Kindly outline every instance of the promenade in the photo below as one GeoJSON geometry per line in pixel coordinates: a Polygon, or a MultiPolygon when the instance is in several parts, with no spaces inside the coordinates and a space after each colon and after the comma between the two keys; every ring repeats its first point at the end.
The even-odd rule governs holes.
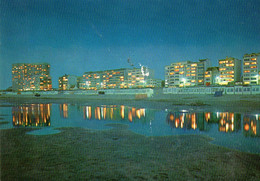
{"type": "Polygon", "coordinates": [[[260,109],[260,94],[252,95],[236,95],[224,94],[220,97],[216,97],[211,94],[164,94],[162,89],[154,89],[152,95],[148,96],[137,96],[137,94],[71,94],[60,93],[58,94],[47,94],[41,93],[40,97],[37,97],[33,94],[2,94],[0,97],[0,102],[21,103],[65,103],[63,102],[72,103],[80,103],[95,102],[96,104],[100,104],[104,103],[109,104],[123,104],[138,105],[145,106],[151,108],[158,108],[165,109],[179,107],[193,107],[194,109],[198,109],[222,111],[231,111],[257,113],[260,109]]]}

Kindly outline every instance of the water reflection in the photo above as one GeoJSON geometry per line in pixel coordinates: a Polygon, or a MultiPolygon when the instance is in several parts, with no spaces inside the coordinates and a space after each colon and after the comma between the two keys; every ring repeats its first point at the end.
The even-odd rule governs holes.
{"type": "Polygon", "coordinates": [[[11,124],[0,125],[0,128],[25,127],[35,126],[36,127],[45,127],[42,132],[37,131],[30,134],[50,134],[57,133],[57,128],[72,127],[80,127],[90,129],[100,129],[98,130],[110,129],[107,125],[108,121],[122,123],[128,125],[131,131],[148,136],[164,136],[171,135],[194,134],[198,134],[207,135],[214,138],[214,143],[225,146],[245,151],[259,153],[260,122],[260,118],[259,114],[255,115],[230,112],[196,112],[189,110],[164,110],[166,111],[122,105],[91,105],[65,104],[32,104],[18,105],[8,109],[12,112],[11,124]]]}
{"type": "Polygon", "coordinates": [[[258,136],[260,135],[259,131],[260,127],[259,122],[260,122],[260,118],[259,115],[245,115],[243,118],[243,134],[246,136],[256,135],[258,136]]]}
{"type": "Polygon", "coordinates": [[[59,108],[60,110],[60,116],[64,118],[68,118],[68,104],[60,104],[59,108]]]}
{"type": "Polygon", "coordinates": [[[17,127],[21,126],[25,127],[30,126],[38,126],[42,127],[46,126],[50,126],[51,106],[51,104],[32,104],[28,105],[24,105],[15,107],[12,108],[12,118],[13,126],[17,127]]]}
{"type": "Polygon", "coordinates": [[[255,136],[259,137],[260,133],[259,134],[260,124],[260,119],[258,115],[242,115],[238,113],[228,112],[213,112],[193,113],[173,112],[169,112],[166,117],[166,121],[172,128],[179,129],[183,129],[187,130],[191,129],[195,130],[197,129],[200,131],[209,131],[211,127],[210,125],[217,124],[218,126],[218,131],[220,132],[229,133],[241,131],[241,127],[243,128],[243,132],[244,136],[255,136]]]}
{"type": "MultiPolygon", "coordinates": [[[[197,130],[207,132],[212,129],[212,125],[217,126],[219,132],[227,133],[240,132],[245,136],[256,137],[260,136],[260,115],[243,114],[231,112],[200,112],[178,111],[173,112],[168,112],[166,116],[166,121],[169,126],[174,129],[187,130],[197,130]]],[[[99,120],[122,121],[130,123],[141,122],[150,126],[152,126],[152,120],[155,120],[156,111],[162,113],[162,111],[150,109],[133,107],[122,105],[113,105],[91,106],[60,104],[54,109],[58,108],[61,118],[70,119],[70,118],[79,120],[83,118],[83,120],[99,120]]],[[[51,104],[31,104],[29,105],[21,105],[12,108],[12,122],[14,127],[21,126],[51,126],[50,116],[51,118],[51,104]]],[[[157,127],[162,126],[161,122],[157,127]]],[[[53,110],[54,114],[58,111],[53,110]]]]}
{"type": "MultiPolygon", "coordinates": [[[[112,120],[114,121],[127,120],[130,122],[132,122],[136,120],[141,120],[146,121],[146,114],[147,110],[144,108],[140,108],[130,107],[122,105],[119,106],[115,105],[105,105],[101,106],[95,106],[97,107],[91,106],[82,106],[83,112],[83,118],[91,120],[91,119],[102,120],[112,120]],[[94,116],[94,117],[92,116],[93,114],[94,116]]],[[[151,110],[148,111],[148,116],[149,120],[154,119],[154,117],[155,111],[151,110]]]]}

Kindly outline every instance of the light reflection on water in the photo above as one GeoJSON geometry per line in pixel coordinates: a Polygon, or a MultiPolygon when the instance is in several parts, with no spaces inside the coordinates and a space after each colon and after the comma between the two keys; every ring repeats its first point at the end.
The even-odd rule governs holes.
{"type": "Polygon", "coordinates": [[[34,134],[38,135],[59,133],[55,128],[70,127],[81,127],[91,129],[111,129],[105,124],[112,123],[120,123],[129,125],[129,129],[137,133],[149,136],[180,135],[183,134],[197,134],[206,135],[214,138],[214,143],[248,152],[254,152],[259,153],[260,148],[259,143],[260,131],[260,116],[258,115],[234,113],[235,112],[197,112],[186,110],[161,110],[149,109],[142,107],[134,107],[123,105],[105,105],[95,106],[89,105],[55,104],[26,104],[20,105],[11,108],[12,124],[6,127],[1,125],[0,128],[2,129],[14,127],[44,127],[44,129],[31,132],[28,134],[34,134]]]}

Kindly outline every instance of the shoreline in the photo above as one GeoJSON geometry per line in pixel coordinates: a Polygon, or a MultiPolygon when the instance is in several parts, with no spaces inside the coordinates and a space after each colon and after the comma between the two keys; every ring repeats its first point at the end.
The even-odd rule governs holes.
{"type": "Polygon", "coordinates": [[[170,94],[155,93],[152,97],[144,98],[136,98],[135,95],[122,95],[124,94],[116,95],[72,95],[74,94],[67,95],[63,94],[53,95],[41,95],[40,97],[36,97],[32,95],[0,95],[0,102],[5,102],[13,104],[32,103],[77,103],[82,104],[86,103],[109,104],[113,104],[117,105],[121,104],[147,106],[147,108],[166,109],[174,109],[180,107],[194,108],[198,109],[209,110],[229,111],[238,112],[249,112],[259,114],[260,106],[260,95],[225,95],[218,97],[214,97],[214,95],[196,94],[192,95],[192,94],[170,94]]]}

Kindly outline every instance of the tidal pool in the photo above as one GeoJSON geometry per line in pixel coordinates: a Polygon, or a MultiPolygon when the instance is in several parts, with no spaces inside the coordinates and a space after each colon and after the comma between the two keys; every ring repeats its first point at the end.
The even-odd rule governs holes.
{"type": "Polygon", "coordinates": [[[147,136],[191,135],[204,135],[213,138],[212,143],[233,149],[251,153],[260,153],[260,114],[250,114],[235,112],[210,112],[196,111],[192,109],[183,109],[182,107],[173,109],[163,109],[165,110],[147,108],[142,106],[136,107],[125,105],[116,105],[70,104],[64,103],[62,104],[22,104],[10,105],[6,104],[0,107],[0,124],[0,129],[8,129],[13,128],[18,129],[22,127],[31,128],[36,128],[38,129],[28,131],[27,134],[41,136],[51,134],[58,134],[61,132],[58,128],[70,127],[83,128],[94,130],[99,130],[112,129],[108,124],[117,123],[128,125],[128,129],[136,133],[147,136]]]}

